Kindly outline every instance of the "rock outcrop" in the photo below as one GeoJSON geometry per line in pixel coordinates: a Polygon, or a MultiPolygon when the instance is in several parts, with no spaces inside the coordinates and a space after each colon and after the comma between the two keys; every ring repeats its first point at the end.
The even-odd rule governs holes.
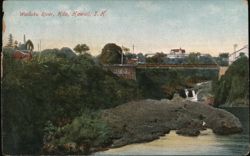
{"type": "Polygon", "coordinates": [[[172,130],[177,130],[176,133],[182,135],[195,136],[199,135],[201,130],[208,128],[212,129],[214,133],[223,135],[237,133],[242,131],[242,126],[238,118],[237,118],[232,114],[221,109],[219,109],[200,103],[188,101],[182,98],[176,96],[171,100],[145,100],[130,102],[116,107],[111,109],[104,110],[101,114],[103,120],[105,120],[112,130],[111,138],[113,141],[112,147],[117,147],[122,146],[127,144],[150,141],[156,139],[172,130]]]}

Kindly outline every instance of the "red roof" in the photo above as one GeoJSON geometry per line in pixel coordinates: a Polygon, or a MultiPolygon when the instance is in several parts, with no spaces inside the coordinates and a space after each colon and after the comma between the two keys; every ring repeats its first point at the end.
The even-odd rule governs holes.
{"type": "Polygon", "coordinates": [[[29,52],[30,53],[25,53],[21,51],[17,50],[16,50],[13,55],[13,58],[19,60],[26,59],[30,60],[32,58],[32,54],[29,52]]]}

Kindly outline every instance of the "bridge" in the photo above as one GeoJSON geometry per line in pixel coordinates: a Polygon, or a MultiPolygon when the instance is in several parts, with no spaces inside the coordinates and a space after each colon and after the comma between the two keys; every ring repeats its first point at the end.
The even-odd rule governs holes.
{"type": "Polygon", "coordinates": [[[243,54],[248,57],[249,57],[249,49],[248,45],[246,45],[244,46],[238,50],[233,52],[230,54],[229,55],[229,65],[230,65],[239,58],[240,58],[240,55],[243,54]]]}
{"type": "Polygon", "coordinates": [[[224,74],[224,68],[222,72],[221,70],[222,68],[216,64],[138,64],[134,65],[130,64],[115,64],[109,65],[105,64],[107,65],[103,65],[103,68],[112,72],[118,76],[123,78],[128,79],[136,80],[136,69],[201,69],[208,70],[212,69],[220,71],[219,72],[219,77],[224,74]]]}
{"type": "Polygon", "coordinates": [[[217,69],[220,67],[216,64],[139,64],[135,67],[138,68],[159,68],[168,69],[166,68],[173,69],[171,68],[178,69],[217,69]]]}

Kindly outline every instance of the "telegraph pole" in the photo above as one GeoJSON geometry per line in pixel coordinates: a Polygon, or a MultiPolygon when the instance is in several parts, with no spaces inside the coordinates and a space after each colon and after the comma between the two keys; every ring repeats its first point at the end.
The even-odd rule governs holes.
{"type": "Polygon", "coordinates": [[[40,52],[41,50],[41,39],[40,41],[40,52]]]}
{"type": "Polygon", "coordinates": [[[134,43],[133,45],[133,55],[134,53],[134,43]]]}
{"type": "Polygon", "coordinates": [[[123,45],[122,45],[121,58],[121,66],[123,63],[123,45]]]}
{"type": "Polygon", "coordinates": [[[234,61],[236,58],[236,52],[237,44],[234,44],[234,61]]]}

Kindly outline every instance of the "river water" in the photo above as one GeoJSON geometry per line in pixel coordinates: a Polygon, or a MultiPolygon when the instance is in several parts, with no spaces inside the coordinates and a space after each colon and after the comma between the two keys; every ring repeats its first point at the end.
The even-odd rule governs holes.
{"type": "Polygon", "coordinates": [[[96,153],[93,155],[231,155],[235,156],[242,155],[246,155],[250,148],[249,143],[249,112],[248,108],[227,108],[227,110],[232,113],[239,118],[243,126],[243,132],[240,134],[236,134],[224,136],[214,134],[211,129],[203,130],[200,135],[196,137],[192,137],[177,135],[174,130],[157,140],[151,142],[145,143],[134,144],[123,146],[124,147],[110,149],[106,151],[96,153]]]}

